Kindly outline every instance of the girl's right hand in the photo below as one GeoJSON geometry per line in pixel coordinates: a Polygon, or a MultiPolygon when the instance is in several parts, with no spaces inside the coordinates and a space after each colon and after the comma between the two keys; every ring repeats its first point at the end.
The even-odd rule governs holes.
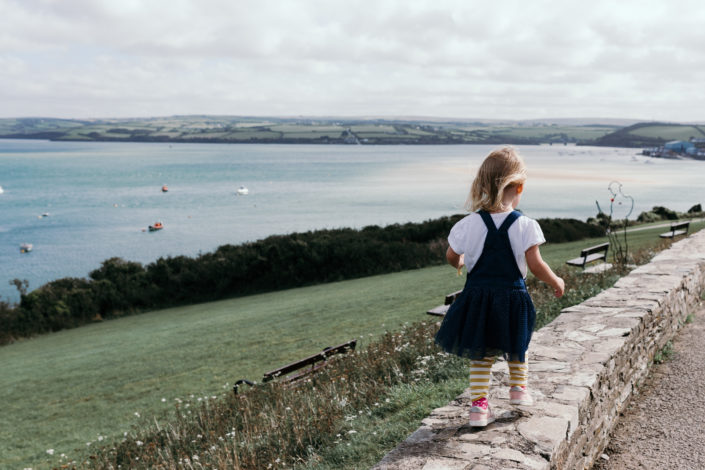
{"type": "Polygon", "coordinates": [[[464,265],[464,254],[461,254],[459,258],[458,264],[457,267],[457,272],[458,276],[462,275],[462,268],[464,265]]]}
{"type": "Polygon", "coordinates": [[[556,285],[554,287],[554,293],[555,297],[559,298],[563,296],[565,291],[565,283],[563,279],[559,277],[557,277],[556,285]]]}

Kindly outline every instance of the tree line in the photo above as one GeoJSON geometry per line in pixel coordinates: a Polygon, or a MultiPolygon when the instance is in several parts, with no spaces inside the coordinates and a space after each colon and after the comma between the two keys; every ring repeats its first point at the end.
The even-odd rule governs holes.
{"type": "MultiPolygon", "coordinates": [[[[27,281],[11,280],[20,292],[20,302],[16,305],[0,300],[0,344],[6,344],[18,338],[80,326],[95,321],[123,316],[154,309],[201,302],[425,267],[445,263],[446,238],[452,226],[464,216],[454,215],[417,223],[395,224],[383,227],[369,226],[359,229],[320,230],[272,236],[258,241],[239,245],[222,245],[213,252],[194,257],[180,256],[160,258],[146,265],[118,258],[107,259],[86,278],[63,277],[27,293],[27,281]]],[[[539,219],[548,242],[563,242],[604,235],[604,231],[597,226],[573,219],[539,219]]]]}

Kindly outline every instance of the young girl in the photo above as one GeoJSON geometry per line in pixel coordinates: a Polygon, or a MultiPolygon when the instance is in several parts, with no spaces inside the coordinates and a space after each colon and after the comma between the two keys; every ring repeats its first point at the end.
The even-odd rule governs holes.
{"type": "Polygon", "coordinates": [[[538,246],[546,241],[537,222],[514,210],[520,202],[526,178],[526,171],[522,159],[513,148],[507,147],[490,153],[483,162],[473,182],[466,206],[468,210],[475,211],[458,222],[452,229],[448,238],[447,261],[459,271],[464,264],[468,272],[464,289],[450,307],[436,336],[436,341],[445,351],[471,358],[470,385],[472,399],[470,426],[486,426],[493,418],[487,399],[491,375],[490,370],[496,356],[502,354],[508,359],[510,377],[510,404],[531,405],[532,399],[527,389],[528,367],[526,353],[535,323],[535,310],[525,284],[527,266],[537,278],[553,287],[556,298],[564,294],[564,283],[541,258],[538,246]]]}

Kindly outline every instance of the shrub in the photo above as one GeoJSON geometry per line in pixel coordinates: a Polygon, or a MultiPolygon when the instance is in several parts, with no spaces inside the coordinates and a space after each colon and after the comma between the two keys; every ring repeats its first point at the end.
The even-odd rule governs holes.
{"type": "MultiPolygon", "coordinates": [[[[19,307],[9,309],[7,324],[12,325],[6,337],[25,336],[79,326],[98,318],[107,319],[144,310],[206,301],[302,286],[420,268],[444,263],[448,232],[463,214],[416,223],[394,224],[385,227],[368,226],[359,230],[351,229],[322,230],[271,236],[255,242],[238,245],[223,245],[213,252],[193,258],[185,256],[163,257],[147,265],[112,257],[90,273],[90,279],[66,278],[51,282],[27,294],[21,289],[27,286],[18,280],[14,281],[22,295],[19,307]]],[[[558,243],[602,235],[600,228],[574,219],[539,219],[547,241],[558,243]]],[[[0,336],[0,345],[6,341],[0,336]]]]}
{"type": "Polygon", "coordinates": [[[677,212],[661,206],[654,206],[651,211],[643,212],[637,217],[637,221],[646,223],[651,222],[663,220],[676,220],[680,217],[677,212]]]}

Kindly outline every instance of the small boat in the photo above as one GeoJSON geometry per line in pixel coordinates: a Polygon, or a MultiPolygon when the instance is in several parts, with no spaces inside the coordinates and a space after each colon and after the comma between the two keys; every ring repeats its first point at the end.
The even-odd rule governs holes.
{"type": "Polygon", "coordinates": [[[157,222],[153,225],[150,225],[148,228],[150,232],[160,230],[164,228],[162,223],[161,222],[157,222]]]}
{"type": "Polygon", "coordinates": [[[29,243],[22,243],[20,246],[20,253],[28,253],[32,251],[33,247],[33,245],[29,243]]]}
{"type": "Polygon", "coordinates": [[[237,195],[245,195],[249,194],[249,190],[245,187],[244,186],[240,186],[236,191],[237,195]]]}
{"type": "Polygon", "coordinates": [[[168,190],[169,190],[167,185],[163,185],[161,189],[162,192],[168,192],[168,190]]]}
{"type": "Polygon", "coordinates": [[[0,194],[3,194],[4,192],[3,188],[2,187],[1,185],[0,188],[0,194]]]}

